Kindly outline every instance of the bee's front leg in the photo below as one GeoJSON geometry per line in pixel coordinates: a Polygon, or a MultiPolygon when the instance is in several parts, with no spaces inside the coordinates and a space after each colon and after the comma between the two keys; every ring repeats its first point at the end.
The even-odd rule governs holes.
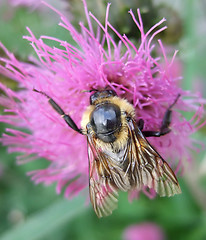
{"type": "Polygon", "coordinates": [[[39,91],[35,89],[32,90],[43,95],[50,100],[48,100],[48,101],[55,111],[60,114],[62,118],[63,118],[70,128],[71,128],[75,131],[81,134],[83,134],[81,129],[77,127],[77,126],[70,116],[64,112],[60,106],[49,96],[45,93],[41,91],[39,91]]]}
{"type": "Polygon", "coordinates": [[[138,124],[138,128],[142,131],[144,127],[144,120],[143,119],[139,119],[138,124]]]}
{"type": "MultiPolygon", "coordinates": [[[[146,137],[159,137],[164,135],[170,132],[172,130],[169,127],[171,122],[172,116],[172,108],[176,103],[180,96],[180,94],[178,94],[174,102],[170,105],[165,113],[164,117],[163,118],[162,124],[159,131],[142,131],[143,135],[146,137]]],[[[142,130],[144,125],[144,123],[142,119],[141,118],[138,124],[140,126],[140,130],[142,130]]]]}

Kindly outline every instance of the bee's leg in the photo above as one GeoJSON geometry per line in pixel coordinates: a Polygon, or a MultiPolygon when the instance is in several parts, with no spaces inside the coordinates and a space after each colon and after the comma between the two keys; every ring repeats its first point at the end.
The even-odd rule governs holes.
{"type": "Polygon", "coordinates": [[[138,124],[138,128],[142,131],[144,127],[144,120],[143,119],[139,119],[138,124]]]}
{"type": "Polygon", "coordinates": [[[39,91],[35,89],[32,90],[43,95],[49,99],[48,101],[55,111],[61,115],[61,116],[69,126],[70,127],[75,131],[81,134],[83,134],[81,129],[79,129],[75,123],[69,115],[65,114],[65,113],[57,103],[50,97],[45,93],[41,91],[39,91]]]}
{"type": "Polygon", "coordinates": [[[166,134],[170,132],[172,130],[169,127],[171,122],[172,116],[172,108],[176,103],[180,96],[180,95],[179,93],[175,100],[169,107],[165,113],[164,117],[163,118],[162,124],[160,128],[160,131],[142,131],[142,133],[143,133],[145,137],[159,137],[166,134]]]}

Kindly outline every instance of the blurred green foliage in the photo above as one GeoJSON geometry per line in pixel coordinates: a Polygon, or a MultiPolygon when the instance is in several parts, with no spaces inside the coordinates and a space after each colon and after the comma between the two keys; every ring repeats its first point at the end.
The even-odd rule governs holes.
{"type": "MultiPolygon", "coordinates": [[[[16,57],[17,57],[23,60],[28,61],[28,55],[35,55],[33,49],[27,40],[23,39],[23,36],[28,36],[29,34],[26,27],[30,28],[38,40],[38,38],[42,35],[50,36],[65,40],[72,42],[71,36],[68,31],[61,27],[58,27],[58,23],[60,22],[59,16],[46,6],[42,5],[43,12],[35,11],[33,11],[24,7],[13,8],[6,4],[0,6],[0,41],[6,46],[9,51],[14,53],[16,57]],[[48,10],[44,12],[45,7],[48,10]]],[[[50,45],[55,46],[53,41],[50,45]]]]}
{"type": "MultiPolygon", "coordinates": [[[[206,203],[201,203],[201,196],[205,197],[206,193],[206,176],[194,181],[199,184],[196,190],[196,185],[190,184],[193,180],[192,175],[197,174],[194,171],[186,174],[180,181],[183,194],[171,198],[156,198],[152,201],[142,194],[139,199],[129,204],[126,193],[120,193],[119,204],[119,208],[108,218],[98,219],[84,197],[79,196],[71,200],[65,200],[62,195],[57,196],[55,192],[55,186],[45,187],[41,185],[34,185],[26,175],[26,172],[45,166],[46,162],[42,159],[33,163],[17,166],[15,160],[16,154],[8,154],[6,148],[1,146],[0,153],[0,240],[63,240],[67,239],[84,240],[88,240],[120,239],[125,228],[131,224],[150,221],[159,224],[163,229],[168,239],[185,240],[206,240],[206,203]],[[198,189],[202,191],[200,195],[196,194],[198,189]]],[[[51,15],[46,15],[36,11],[31,11],[25,8],[13,9],[5,5],[0,7],[0,41],[12,52],[19,58],[26,61],[29,54],[35,54],[27,41],[22,39],[22,35],[28,35],[25,26],[29,26],[38,37],[41,35],[50,35],[64,40],[71,41],[69,34],[63,29],[53,24],[60,21],[51,15]]],[[[184,29],[184,35],[178,46],[181,50],[181,57],[184,63],[184,89],[198,88],[198,84],[205,86],[205,82],[203,80],[206,75],[205,60],[205,53],[206,47],[202,45],[205,38],[196,31],[201,28],[202,20],[200,21],[201,14],[197,12],[198,6],[201,8],[201,1],[192,0],[188,1],[184,0],[181,5],[184,12],[181,17],[183,21],[184,29]]],[[[196,154],[194,158],[197,170],[199,166],[204,154],[196,154]]],[[[1,134],[4,128],[9,126],[1,123],[0,130],[1,134]]],[[[199,133],[198,138],[206,139],[205,134],[199,133]]],[[[206,96],[205,88],[203,94],[206,96]]]]}

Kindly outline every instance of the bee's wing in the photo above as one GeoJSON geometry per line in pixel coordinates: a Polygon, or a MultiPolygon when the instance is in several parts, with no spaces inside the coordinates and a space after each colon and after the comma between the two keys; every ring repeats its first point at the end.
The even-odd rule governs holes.
{"type": "Polygon", "coordinates": [[[96,213],[98,217],[109,216],[116,207],[117,209],[117,205],[118,189],[125,191],[130,190],[130,184],[128,178],[123,171],[121,167],[117,163],[113,162],[108,154],[106,154],[99,149],[98,148],[95,137],[88,136],[88,147],[89,167],[90,171],[89,176],[89,186],[90,196],[91,202],[96,213]]]}
{"type": "Polygon", "coordinates": [[[160,196],[170,196],[181,193],[181,190],[176,177],[172,170],[166,162],[153,148],[148,142],[145,138],[142,133],[136,125],[136,123],[132,120],[128,123],[129,127],[129,134],[131,138],[130,145],[131,143],[131,150],[128,155],[130,166],[128,170],[128,174],[130,177],[131,184],[140,190],[143,186],[147,186],[154,189],[160,196]]]}

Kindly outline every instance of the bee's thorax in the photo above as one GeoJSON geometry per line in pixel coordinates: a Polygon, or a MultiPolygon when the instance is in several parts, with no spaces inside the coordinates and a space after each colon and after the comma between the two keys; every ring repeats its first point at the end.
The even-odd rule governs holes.
{"type": "Polygon", "coordinates": [[[105,148],[110,148],[111,143],[112,144],[117,146],[117,148],[123,146],[127,140],[128,136],[127,128],[127,122],[126,117],[129,116],[132,118],[135,118],[135,111],[133,106],[125,99],[120,98],[113,93],[108,91],[104,91],[99,93],[97,92],[91,96],[90,100],[93,103],[89,105],[83,115],[81,123],[82,130],[85,135],[89,134],[95,136],[97,139],[97,143],[102,146],[104,145],[105,148]]]}
{"type": "Polygon", "coordinates": [[[114,142],[116,138],[115,136],[115,132],[119,131],[119,130],[121,126],[121,112],[119,106],[115,104],[108,102],[102,102],[104,103],[98,105],[90,115],[90,122],[93,129],[97,137],[98,138],[102,140],[104,142],[114,142]]]}

